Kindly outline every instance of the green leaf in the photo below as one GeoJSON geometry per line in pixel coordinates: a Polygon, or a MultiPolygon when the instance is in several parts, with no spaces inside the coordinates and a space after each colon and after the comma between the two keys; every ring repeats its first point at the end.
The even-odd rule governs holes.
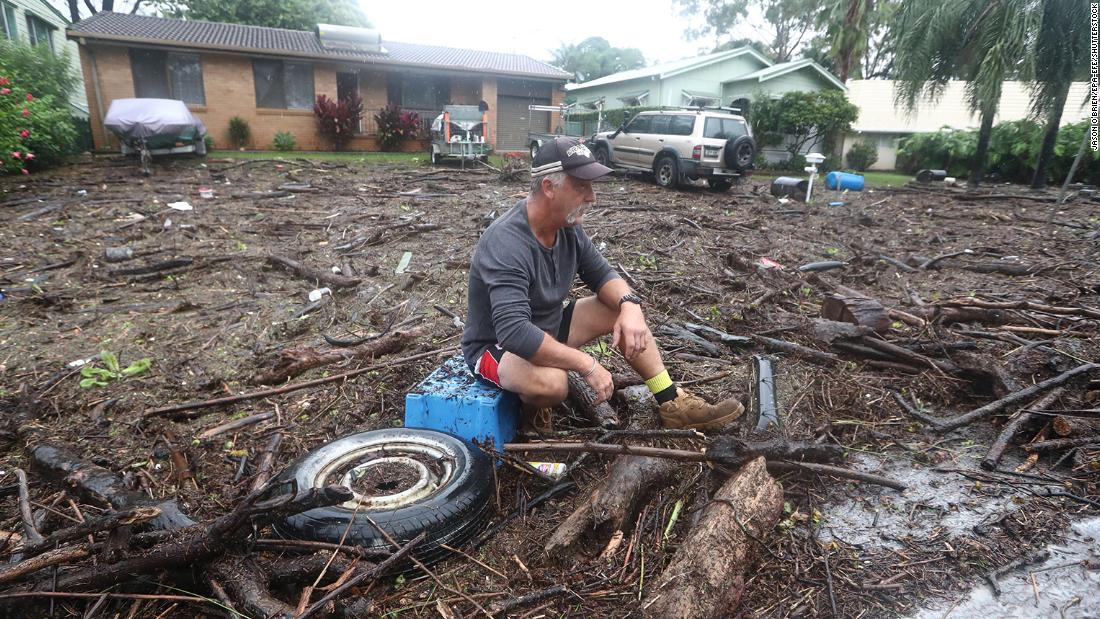
{"type": "Polygon", "coordinates": [[[108,383],[98,380],[94,378],[84,378],[79,383],[81,388],[101,387],[109,385],[108,383]]]}
{"type": "Polygon", "coordinates": [[[107,381],[115,377],[115,375],[109,371],[104,369],[88,365],[86,365],[81,370],[81,377],[99,380],[107,381]]]}
{"type": "Polygon", "coordinates": [[[120,367],[116,355],[109,351],[102,351],[100,355],[101,360],[108,370],[114,374],[118,374],[120,367]]]}
{"type": "Polygon", "coordinates": [[[121,372],[123,376],[129,377],[145,373],[150,369],[152,362],[150,358],[143,358],[132,363],[121,372]]]}

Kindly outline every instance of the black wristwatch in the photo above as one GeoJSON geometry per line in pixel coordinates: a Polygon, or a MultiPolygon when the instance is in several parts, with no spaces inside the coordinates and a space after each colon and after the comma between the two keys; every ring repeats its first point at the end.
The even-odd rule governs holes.
{"type": "Polygon", "coordinates": [[[631,293],[625,295],[620,298],[619,303],[620,308],[623,303],[628,302],[634,303],[641,306],[643,302],[641,298],[635,294],[631,293]]]}

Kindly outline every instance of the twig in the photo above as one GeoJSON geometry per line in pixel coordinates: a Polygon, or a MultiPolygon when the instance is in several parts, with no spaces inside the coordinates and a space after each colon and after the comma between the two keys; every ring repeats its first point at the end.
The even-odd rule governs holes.
{"type": "Polygon", "coordinates": [[[996,401],[959,416],[952,418],[938,421],[933,424],[934,429],[940,432],[946,432],[969,424],[992,415],[1012,405],[1035,396],[1043,392],[1067,382],[1078,375],[1089,373],[1097,369],[1100,365],[1092,363],[1085,363],[1071,370],[1022,390],[1013,393],[996,401]]]}
{"type": "MultiPolygon", "coordinates": [[[[1025,408],[1019,411],[1005,424],[997,438],[990,447],[985,458],[980,463],[981,468],[988,471],[995,470],[1008,444],[1022,426],[1032,418],[1033,414],[1025,408]]],[[[1054,403],[1064,391],[1064,387],[1057,387],[1039,400],[1032,404],[1030,408],[1044,409],[1054,403]]]]}
{"type": "Polygon", "coordinates": [[[335,588],[303,611],[294,619],[306,619],[321,610],[329,602],[337,598],[347,590],[365,580],[382,574],[394,564],[405,557],[408,553],[426,538],[427,531],[421,533],[403,547],[401,547],[388,558],[373,567],[367,568],[359,574],[346,580],[343,584],[335,588]]]}
{"type": "Polygon", "coordinates": [[[254,492],[264,486],[267,482],[270,476],[274,461],[276,455],[282,440],[282,433],[276,432],[269,440],[264,450],[259,459],[255,476],[250,486],[249,493],[254,492]]]}
{"type": "Polygon", "coordinates": [[[562,584],[551,587],[513,598],[494,603],[489,607],[494,615],[504,615],[513,610],[534,604],[550,598],[566,594],[570,591],[562,584]]]}
{"type": "MultiPolygon", "coordinates": [[[[141,418],[143,422],[151,418],[187,411],[206,408],[277,395],[315,386],[348,379],[373,371],[392,368],[397,365],[444,354],[457,352],[457,347],[448,347],[414,355],[377,364],[340,374],[298,383],[289,384],[281,387],[261,390],[250,393],[153,409],[144,412],[141,418]]],[[[189,417],[197,415],[185,415],[182,417],[189,417]]]]}
{"type": "MultiPolygon", "coordinates": [[[[414,556],[410,555],[409,558],[416,566],[436,583],[439,587],[452,593],[460,596],[470,603],[489,619],[495,619],[478,602],[464,593],[448,586],[430,569],[414,556]]],[[[395,548],[400,548],[400,546],[389,533],[382,528],[368,515],[364,514],[364,517],[387,542],[395,548]]]]}
{"type": "Polygon", "coordinates": [[[43,538],[34,525],[33,515],[30,506],[29,491],[25,472],[21,468],[16,468],[14,472],[17,476],[19,489],[19,505],[27,544],[31,546],[38,546],[43,542],[43,538]]]}
{"type": "Polygon", "coordinates": [[[903,483],[892,479],[876,475],[864,473],[830,465],[811,463],[799,463],[787,461],[768,461],[767,466],[770,471],[792,471],[805,470],[821,474],[850,479],[887,487],[900,491],[905,490],[907,486],[903,483]]]}
{"type": "Polygon", "coordinates": [[[197,438],[201,440],[206,440],[227,432],[239,429],[246,426],[265,421],[274,417],[274,412],[267,412],[253,415],[225,423],[206,430],[198,434],[197,438]]]}
{"type": "Polygon", "coordinates": [[[161,513],[160,508],[153,506],[145,506],[108,513],[102,516],[88,520],[80,524],[53,532],[37,544],[28,544],[25,548],[24,554],[28,557],[36,555],[50,548],[60,544],[102,531],[114,529],[118,527],[143,523],[158,517],[161,513]]]}

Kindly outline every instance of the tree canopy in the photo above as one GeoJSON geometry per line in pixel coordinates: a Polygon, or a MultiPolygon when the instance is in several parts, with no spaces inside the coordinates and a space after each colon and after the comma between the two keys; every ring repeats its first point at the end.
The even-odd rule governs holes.
{"type": "Polygon", "coordinates": [[[591,37],[579,43],[573,44],[563,44],[553,52],[553,64],[573,74],[579,82],[587,81],[622,71],[645,67],[645,60],[641,51],[635,48],[626,48],[612,47],[609,42],[601,37],[591,37]]]}
{"type": "Polygon", "coordinates": [[[353,0],[240,0],[229,2],[222,0],[155,0],[152,4],[166,16],[180,18],[300,30],[313,30],[318,23],[362,27],[369,27],[370,23],[357,2],[353,0]]]}

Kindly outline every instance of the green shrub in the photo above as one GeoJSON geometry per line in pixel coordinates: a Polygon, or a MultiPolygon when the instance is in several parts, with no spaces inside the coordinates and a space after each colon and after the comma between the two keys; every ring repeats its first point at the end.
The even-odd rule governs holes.
{"type": "Polygon", "coordinates": [[[212,135],[211,136],[209,133],[204,136],[204,141],[206,148],[207,152],[214,150],[215,141],[212,135]]]}
{"type": "Polygon", "coordinates": [[[945,127],[936,132],[915,134],[901,139],[898,146],[897,169],[911,174],[920,169],[945,169],[949,176],[965,177],[969,174],[977,143],[977,132],[970,130],[958,130],[945,127]]]}
{"type": "Polygon", "coordinates": [[[283,151],[291,151],[296,149],[296,141],[293,135],[288,132],[283,131],[275,133],[273,141],[273,145],[276,150],[283,151]]]}
{"type": "Polygon", "coordinates": [[[66,155],[76,152],[78,135],[69,111],[68,94],[75,84],[66,56],[56,57],[47,49],[1,41],[0,46],[0,173],[28,172],[35,169],[60,163],[66,155]]]}
{"type": "MultiPolygon", "coordinates": [[[[1088,129],[1089,120],[1084,120],[1079,122],[1061,127],[1054,148],[1054,156],[1048,169],[1049,173],[1048,180],[1060,185],[1064,180],[1080,147],[1084,132],[1088,129]]],[[[1086,146],[1085,152],[1074,178],[1074,182],[1083,182],[1093,184],[1100,184],[1100,153],[1086,146]]]]}
{"type": "Polygon", "coordinates": [[[1042,139],[1043,130],[1037,123],[1027,120],[1001,122],[992,128],[989,147],[989,157],[987,167],[999,180],[1021,183],[1029,183],[1034,174],[1042,139]]]}
{"type": "Polygon", "coordinates": [[[251,139],[251,131],[248,122],[244,119],[238,116],[233,116],[229,122],[229,135],[231,140],[237,148],[242,148],[248,145],[251,139]]]}
{"type": "Polygon", "coordinates": [[[871,167],[878,160],[877,147],[874,141],[868,138],[865,138],[852,145],[846,156],[849,167],[857,171],[865,171],[871,167]]]}
{"type": "Polygon", "coordinates": [[[821,152],[831,152],[838,138],[849,130],[858,117],[859,108],[848,101],[845,95],[838,91],[822,91],[814,92],[795,91],[786,93],[777,100],[765,94],[755,95],[751,103],[753,116],[752,124],[757,143],[762,146],[777,146],[781,144],[794,157],[812,145],[819,144],[821,152]]]}

